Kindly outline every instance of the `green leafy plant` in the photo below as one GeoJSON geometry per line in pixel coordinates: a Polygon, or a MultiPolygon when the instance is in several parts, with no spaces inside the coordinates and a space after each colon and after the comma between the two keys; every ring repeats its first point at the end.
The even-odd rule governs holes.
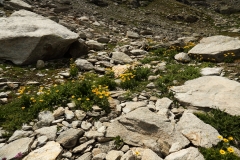
{"type": "Polygon", "coordinates": [[[79,71],[75,63],[74,62],[74,61],[71,57],[70,62],[70,76],[73,77],[73,78],[77,76],[79,71]]]}
{"type": "Polygon", "coordinates": [[[114,142],[114,144],[115,144],[117,149],[119,149],[124,145],[124,141],[123,140],[120,136],[117,136],[113,138],[114,142]]]}
{"type": "Polygon", "coordinates": [[[224,62],[229,63],[233,63],[234,62],[235,54],[233,53],[225,53],[224,56],[224,62]]]}

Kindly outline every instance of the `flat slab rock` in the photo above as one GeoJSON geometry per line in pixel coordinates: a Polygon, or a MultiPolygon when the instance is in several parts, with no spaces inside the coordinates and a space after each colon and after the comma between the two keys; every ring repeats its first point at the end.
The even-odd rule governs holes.
{"type": "Polygon", "coordinates": [[[203,59],[204,60],[209,60],[209,59],[213,60],[220,62],[224,60],[224,54],[229,53],[235,53],[235,57],[240,57],[240,42],[239,38],[230,37],[226,36],[218,35],[216,36],[215,36],[204,38],[200,41],[200,43],[193,47],[188,53],[191,55],[196,55],[203,59]],[[203,56],[201,57],[200,56],[200,55],[203,56]]]}
{"type": "Polygon", "coordinates": [[[0,157],[3,158],[5,157],[7,159],[13,159],[18,153],[22,153],[22,155],[26,155],[27,154],[32,143],[34,139],[35,138],[29,138],[25,137],[27,138],[22,138],[14,141],[6,145],[1,148],[0,149],[0,157]]]}
{"type": "Polygon", "coordinates": [[[124,142],[130,145],[137,146],[145,146],[151,149],[158,154],[169,155],[169,150],[173,151],[177,151],[183,148],[189,144],[189,142],[180,132],[175,129],[174,124],[171,124],[170,120],[165,117],[167,116],[160,115],[151,111],[146,107],[140,107],[131,112],[130,112],[116,120],[108,126],[106,133],[106,137],[113,137],[120,136],[124,142]]]}
{"type": "Polygon", "coordinates": [[[240,101],[240,83],[236,82],[237,81],[230,80],[224,77],[214,76],[206,76],[185,82],[185,84],[181,86],[175,86],[170,89],[175,92],[175,98],[179,100],[181,103],[195,107],[204,109],[205,108],[218,108],[232,115],[240,115],[240,105],[239,107],[240,101]]]}

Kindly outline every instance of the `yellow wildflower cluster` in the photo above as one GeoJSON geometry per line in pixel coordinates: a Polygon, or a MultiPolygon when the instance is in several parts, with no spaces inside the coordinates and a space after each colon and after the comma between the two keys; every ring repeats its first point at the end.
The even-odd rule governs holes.
{"type": "Polygon", "coordinates": [[[23,94],[26,89],[26,87],[24,86],[20,86],[20,89],[18,91],[19,94],[23,94]]]}
{"type": "Polygon", "coordinates": [[[99,85],[98,87],[93,87],[92,92],[100,98],[101,98],[101,99],[105,97],[109,97],[110,95],[110,93],[108,89],[108,86],[102,87],[104,86],[99,85]]]}
{"type": "Polygon", "coordinates": [[[187,49],[194,47],[195,45],[195,43],[191,42],[190,42],[185,46],[182,48],[187,49]]]}
{"type": "Polygon", "coordinates": [[[236,55],[233,53],[228,53],[224,54],[224,58],[225,57],[231,56],[234,57],[236,55]]]}
{"type": "Polygon", "coordinates": [[[134,78],[136,76],[131,73],[123,73],[125,74],[121,74],[120,77],[121,81],[123,82],[128,81],[134,78]]]}
{"type": "Polygon", "coordinates": [[[232,141],[233,139],[233,137],[229,136],[231,137],[225,138],[224,138],[220,135],[217,137],[224,142],[222,150],[221,148],[219,152],[221,153],[219,154],[225,155],[227,152],[232,153],[234,152],[234,149],[231,147],[229,147],[229,141],[232,141]],[[227,151],[224,150],[225,148],[226,150],[227,151]]]}
{"type": "Polygon", "coordinates": [[[30,99],[34,104],[36,101],[37,100],[33,97],[31,97],[30,99]]]}

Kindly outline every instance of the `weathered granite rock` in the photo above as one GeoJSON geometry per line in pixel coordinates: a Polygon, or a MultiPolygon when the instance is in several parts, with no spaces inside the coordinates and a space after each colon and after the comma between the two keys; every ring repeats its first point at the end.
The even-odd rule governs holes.
{"type": "Polygon", "coordinates": [[[170,89],[175,92],[175,98],[176,98],[182,103],[186,105],[190,105],[195,107],[204,109],[205,107],[208,108],[218,108],[232,115],[240,115],[239,105],[240,101],[239,96],[240,98],[240,83],[228,79],[224,77],[214,76],[206,76],[185,82],[185,84],[181,86],[175,86],[170,89]]]}
{"type": "Polygon", "coordinates": [[[92,40],[88,40],[90,41],[86,41],[86,43],[89,48],[90,49],[98,51],[103,50],[104,50],[105,45],[96,41],[92,40]]]}
{"type": "Polygon", "coordinates": [[[56,160],[62,151],[62,148],[59,143],[53,141],[49,141],[47,144],[42,147],[31,152],[25,157],[24,156],[23,160],[56,160]]]}
{"type": "Polygon", "coordinates": [[[30,136],[30,135],[34,132],[30,131],[16,130],[10,138],[9,138],[8,142],[9,142],[22,138],[30,136]]]}
{"type": "Polygon", "coordinates": [[[186,137],[196,146],[202,146],[200,147],[210,148],[217,144],[220,140],[218,137],[220,135],[217,130],[208,124],[205,123],[198,118],[193,114],[189,112],[185,111],[182,116],[180,120],[177,124],[177,129],[186,137]]]}
{"type": "Polygon", "coordinates": [[[36,127],[40,128],[44,126],[49,126],[54,119],[54,117],[51,111],[44,111],[40,112],[38,116],[39,120],[36,124],[36,127]]]}
{"type": "Polygon", "coordinates": [[[6,5],[8,5],[12,7],[17,10],[21,9],[32,10],[32,6],[25,2],[20,0],[9,0],[11,1],[6,1],[6,5]]]}
{"type": "Polygon", "coordinates": [[[177,152],[175,152],[171,154],[164,158],[166,159],[163,160],[205,160],[203,156],[198,150],[198,149],[193,147],[189,147],[189,148],[181,150],[177,152]]]}
{"type": "Polygon", "coordinates": [[[60,143],[64,148],[70,148],[75,147],[76,144],[79,137],[83,135],[84,131],[81,129],[76,129],[70,128],[72,129],[69,129],[63,132],[57,137],[56,142],[60,143]]]}
{"type": "Polygon", "coordinates": [[[145,149],[142,154],[142,159],[140,160],[164,160],[156,154],[156,153],[149,149],[145,149]]]}
{"type": "Polygon", "coordinates": [[[50,141],[54,141],[56,139],[57,127],[56,125],[48,127],[43,127],[39,129],[35,130],[35,134],[36,133],[41,136],[43,135],[47,137],[50,141]]]}
{"type": "Polygon", "coordinates": [[[224,54],[229,53],[234,53],[235,55],[236,56],[228,55],[233,57],[232,58],[238,57],[239,59],[240,55],[240,40],[237,38],[225,36],[224,36],[219,35],[215,36],[204,38],[200,41],[200,43],[193,47],[188,53],[191,55],[196,55],[196,56],[201,58],[201,56],[203,60],[211,60],[219,62],[223,61],[225,57],[224,54]]]}
{"type": "Polygon", "coordinates": [[[91,140],[90,140],[78,146],[73,149],[73,153],[78,153],[83,151],[90,145],[96,141],[93,139],[91,140]]]}
{"type": "Polygon", "coordinates": [[[88,61],[87,60],[78,58],[75,62],[76,66],[81,70],[90,70],[94,69],[94,66],[92,65],[93,64],[88,61]]]}
{"type": "Polygon", "coordinates": [[[187,53],[182,52],[177,54],[173,57],[178,61],[183,62],[190,62],[191,59],[190,58],[187,53]]]}
{"type": "Polygon", "coordinates": [[[142,107],[130,112],[116,120],[108,126],[105,137],[113,137],[120,136],[124,142],[130,145],[137,146],[145,146],[151,149],[158,154],[162,154],[167,155],[171,147],[175,142],[179,142],[179,147],[176,151],[181,149],[190,143],[180,132],[176,130],[173,124],[171,124],[170,120],[165,117],[166,116],[155,114],[157,113],[152,112],[146,107],[142,107]]]}
{"type": "Polygon", "coordinates": [[[126,36],[126,37],[131,38],[138,39],[140,37],[138,33],[130,31],[127,31],[126,36]]]}
{"type": "Polygon", "coordinates": [[[138,102],[126,102],[125,105],[127,105],[123,108],[123,112],[125,113],[128,113],[136,109],[142,107],[144,107],[148,104],[146,102],[140,101],[138,102]]]}
{"type": "Polygon", "coordinates": [[[82,155],[77,159],[75,160],[91,160],[92,158],[92,153],[91,152],[87,152],[82,155]]]}
{"type": "Polygon", "coordinates": [[[111,151],[107,153],[106,158],[106,160],[120,160],[124,153],[122,151],[112,150],[111,151]]]}
{"type": "Polygon", "coordinates": [[[77,40],[78,34],[72,32],[66,28],[44,17],[29,11],[21,10],[13,13],[10,17],[6,18],[0,18],[0,48],[1,52],[0,55],[0,59],[10,60],[14,63],[19,65],[35,63],[38,59],[47,60],[62,57],[68,49],[70,44],[77,40]]]}
{"type": "Polygon", "coordinates": [[[202,68],[201,71],[201,75],[204,76],[215,76],[213,75],[219,76],[221,73],[223,69],[223,68],[220,67],[216,68],[212,68],[206,67],[208,68],[202,68]]]}
{"type": "Polygon", "coordinates": [[[129,56],[122,52],[112,52],[112,60],[115,60],[113,61],[121,64],[125,64],[130,63],[133,61],[132,58],[129,57],[129,56]]]}
{"type": "Polygon", "coordinates": [[[29,138],[25,137],[27,138],[22,138],[14,141],[6,145],[5,145],[1,148],[0,149],[0,157],[3,158],[5,157],[7,159],[12,159],[19,153],[20,153],[24,156],[25,155],[29,152],[29,149],[34,139],[35,138],[29,138]]]}

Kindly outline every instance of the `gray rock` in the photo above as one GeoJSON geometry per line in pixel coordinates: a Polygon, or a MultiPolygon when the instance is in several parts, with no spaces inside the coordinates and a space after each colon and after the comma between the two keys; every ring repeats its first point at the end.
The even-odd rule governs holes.
{"type": "Polygon", "coordinates": [[[86,113],[84,111],[80,110],[76,110],[75,113],[76,118],[81,121],[86,117],[86,113]]]}
{"type": "Polygon", "coordinates": [[[28,137],[34,132],[30,131],[26,131],[20,130],[16,130],[10,138],[9,138],[8,142],[10,142],[21,138],[28,137]]]}
{"type": "Polygon", "coordinates": [[[89,132],[85,132],[84,136],[90,139],[94,138],[94,139],[98,137],[103,137],[104,135],[105,134],[97,131],[87,131],[89,132]]]}
{"type": "Polygon", "coordinates": [[[171,124],[170,120],[165,117],[167,116],[159,115],[151,111],[146,107],[142,107],[130,112],[111,123],[108,127],[106,133],[105,137],[113,137],[120,136],[126,144],[137,146],[145,146],[152,150],[158,154],[168,155],[169,150],[174,142],[179,142],[179,146],[178,151],[190,143],[180,132],[176,130],[173,124],[171,124]]]}
{"type": "Polygon", "coordinates": [[[112,52],[112,60],[115,60],[113,61],[121,64],[127,64],[132,62],[133,61],[132,58],[129,57],[129,56],[122,52],[112,52]]]}
{"type": "Polygon", "coordinates": [[[136,159],[135,155],[134,155],[132,150],[127,151],[123,156],[122,156],[120,160],[135,160],[136,159]]]}
{"type": "Polygon", "coordinates": [[[71,129],[73,128],[70,129],[63,132],[57,137],[56,142],[60,143],[64,148],[72,148],[76,146],[74,145],[76,145],[79,138],[81,136],[85,133],[84,132],[82,129],[71,129]]]}
{"type": "Polygon", "coordinates": [[[97,40],[98,42],[103,43],[107,43],[111,40],[109,38],[105,37],[99,37],[97,40]]]}
{"type": "Polygon", "coordinates": [[[147,84],[146,88],[152,89],[156,87],[154,83],[152,82],[148,84],[147,84]]]}
{"type": "Polygon", "coordinates": [[[57,109],[53,111],[53,116],[56,118],[61,116],[65,113],[65,109],[62,107],[58,107],[57,109]]]}
{"type": "Polygon", "coordinates": [[[130,31],[127,31],[126,36],[126,37],[131,38],[138,39],[140,37],[138,33],[130,31]]]}
{"type": "Polygon", "coordinates": [[[183,62],[190,62],[191,59],[190,58],[187,53],[182,52],[177,54],[173,57],[178,61],[183,62]]]}
{"type": "Polygon", "coordinates": [[[91,160],[92,158],[92,153],[91,152],[87,152],[82,155],[77,159],[75,160],[91,160]]]}
{"type": "Polygon", "coordinates": [[[87,46],[91,49],[97,51],[99,51],[104,50],[105,46],[104,44],[98,42],[93,40],[88,40],[90,41],[86,41],[87,46]]]}
{"type": "Polygon", "coordinates": [[[220,67],[216,68],[212,68],[206,67],[208,68],[202,68],[201,71],[201,75],[204,76],[212,76],[217,75],[215,76],[220,76],[221,72],[222,72],[223,68],[220,67]]]}
{"type": "Polygon", "coordinates": [[[50,141],[54,141],[56,139],[57,127],[55,124],[54,126],[46,127],[41,128],[34,131],[35,133],[41,136],[43,135],[47,137],[50,141]]]}
{"type": "Polygon", "coordinates": [[[169,113],[168,114],[171,104],[174,102],[168,98],[165,97],[157,100],[155,105],[156,107],[156,111],[158,111],[158,114],[166,115],[166,117],[169,113]]]}
{"type": "Polygon", "coordinates": [[[38,144],[38,146],[43,146],[45,143],[46,145],[46,143],[48,139],[46,136],[41,136],[37,138],[38,144]]]}
{"type": "Polygon", "coordinates": [[[147,51],[140,49],[135,49],[130,51],[131,54],[136,56],[137,55],[143,55],[147,54],[147,51]]]}
{"type": "Polygon", "coordinates": [[[186,105],[190,105],[199,108],[218,108],[232,115],[240,115],[239,105],[240,101],[239,96],[240,98],[240,85],[238,82],[230,80],[224,77],[214,76],[206,76],[185,82],[185,84],[181,86],[175,86],[170,89],[175,92],[175,98],[182,103],[186,105]]]}
{"type": "Polygon", "coordinates": [[[87,60],[78,58],[75,62],[76,66],[81,70],[90,70],[94,69],[94,65],[93,67],[92,63],[88,62],[87,60]]]}
{"type": "Polygon", "coordinates": [[[144,107],[148,104],[146,102],[142,101],[138,102],[127,102],[125,103],[125,107],[123,108],[123,112],[126,113],[128,113],[136,109],[142,107],[144,107]]]}
{"type": "Polygon", "coordinates": [[[1,148],[0,149],[0,157],[5,157],[7,159],[12,159],[19,153],[21,153],[24,157],[29,151],[29,149],[31,145],[34,140],[34,138],[29,138],[25,137],[27,138],[22,138],[14,141],[6,145],[5,145],[1,148]]]}
{"type": "Polygon", "coordinates": [[[36,67],[37,69],[41,69],[45,67],[45,64],[43,60],[37,60],[36,67]]]}
{"type": "Polygon", "coordinates": [[[95,140],[93,139],[91,140],[90,140],[74,148],[72,152],[75,153],[83,152],[87,147],[95,142],[95,140]]]}
{"type": "Polygon", "coordinates": [[[156,154],[156,153],[149,149],[145,149],[142,154],[142,159],[140,160],[164,160],[156,154]]]}
{"type": "Polygon", "coordinates": [[[203,155],[199,152],[197,148],[191,147],[189,147],[189,148],[181,150],[177,152],[175,152],[171,154],[164,158],[166,159],[163,160],[204,160],[204,159],[203,155]]]}
{"type": "Polygon", "coordinates": [[[92,160],[105,160],[106,156],[106,153],[102,153],[95,155],[92,160]]]}
{"type": "Polygon", "coordinates": [[[28,10],[32,10],[32,6],[25,2],[20,0],[9,0],[11,1],[6,1],[6,4],[18,10],[23,9],[28,10]]]}
{"type": "Polygon", "coordinates": [[[122,151],[112,150],[111,151],[107,153],[106,158],[106,160],[120,160],[121,158],[124,154],[122,151]]]}
{"type": "Polygon", "coordinates": [[[219,62],[222,62],[225,58],[226,54],[231,52],[235,54],[235,56],[229,55],[227,57],[232,56],[232,58],[239,58],[240,56],[240,40],[237,38],[225,36],[217,35],[219,36],[215,36],[204,38],[200,41],[200,43],[195,46],[188,52],[190,56],[191,55],[196,55],[196,56],[201,58],[201,56],[203,60],[211,60],[219,62]]]}
{"type": "Polygon", "coordinates": [[[54,122],[54,117],[52,113],[53,112],[47,111],[42,111],[44,112],[40,112],[38,116],[39,120],[36,124],[37,127],[40,128],[44,126],[49,126],[50,125],[53,120],[54,122]]]}
{"type": "Polygon", "coordinates": [[[0,50],[1,48],[0,58],[12,61],[14,63],[19,65],[35,63],[38,59],[47,60],[62,57],[66,52],[70,44],[77,40],[78,36],[77,34],[70,31],[66,28],[44,17],[28,11],[22,10],[13,13],[10,17],[6,18],[0,18],[0,50]]]}
{"type": "Polygon", "coordinates": [[[23,160],[46,160],[46,159],[50,160],[54,160],[58,158],[62,151],[62,148],[59,143],[53,141],[49,141],[47,144],[42,147],[31,152],[25,157],[24,156],[23,160]]]}
{"type": "Polygon", "coordinates": [[[198,118],[193,114],[186,111],[185,111],[182,116],[180,120],[177,124],[177,129],[187,138],[196,146],[202,146],[200,147],[210,148],[217,144],[221,140],[217,138],[220,135],[217,130],[208,124],[205,123],[198,118]]]}
{"type": "Polygon", "coordinates": [[[65,112],[64,112],[66,120],[72,120],[74,117],[74,115],[73,111],[66,109],[65,108],[65,112]]]}
{"type": "Polygon", "coordinates": [[[81,124],[81,128],[85,130],[89,130],[92,126],[92,124],[86,121],[83,121],[81,124]]]}

